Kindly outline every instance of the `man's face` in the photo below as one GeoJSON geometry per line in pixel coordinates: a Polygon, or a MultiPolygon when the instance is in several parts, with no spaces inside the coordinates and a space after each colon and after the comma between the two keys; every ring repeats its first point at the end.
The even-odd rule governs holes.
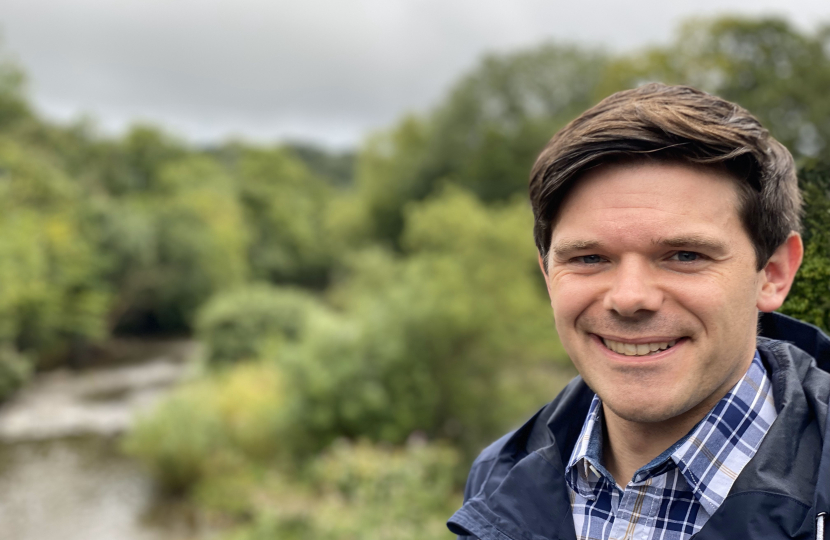
{"type": "Polygon", "coordinates": [[[757,321],[757,304],[765,273],[757,271],[753,246],[739,219],[737,193],[733,178],[717,169],[665,163],[602,166],[585,174],[567,196],[554,225],[546,278],[558,333],[567,352],[587,384],[594,390],[613,413],[631,422],[657,423],[686,414],[698,416],[709,409],[744,375],[754,353],[757,321]]]}

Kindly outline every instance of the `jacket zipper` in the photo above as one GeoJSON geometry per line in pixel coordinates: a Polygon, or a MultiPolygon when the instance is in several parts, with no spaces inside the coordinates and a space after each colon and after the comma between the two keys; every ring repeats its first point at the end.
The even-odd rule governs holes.
{"type": "Polygon", "coordinates": [[[828,513],[822,512],[816,515],[816,540],[825,540],[824,531],[825,519],[828,513]]]}

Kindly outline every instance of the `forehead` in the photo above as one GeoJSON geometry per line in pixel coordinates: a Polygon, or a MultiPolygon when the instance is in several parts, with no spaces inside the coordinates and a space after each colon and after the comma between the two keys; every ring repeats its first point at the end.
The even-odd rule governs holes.
{"type": "Polygon", "coordinates": [[[636,163],[608,164],[586,171],[576,180],[561,204],[552,232],[553,238],[610,231],[623,239],[644,235],[683,233],[732,234],[742,228],[738,212],[739,204],[737,181],[731,174],[719,168],[684,164],[645,161],[636,163]]]}

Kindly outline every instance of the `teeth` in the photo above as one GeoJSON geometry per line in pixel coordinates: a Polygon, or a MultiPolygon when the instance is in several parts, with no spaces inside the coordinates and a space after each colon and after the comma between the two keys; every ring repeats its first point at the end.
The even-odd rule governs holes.
{"type": "Polygon", "coordinates": [[[603,338],[602,341],[607,348],[619,354],[630,356],[642,356],[650,354],[654,352],[667,349],[675,345],[678,340],[672,340],[668,342],[659,342],[643,344],[637,344],[618,342],[603,338]]]}

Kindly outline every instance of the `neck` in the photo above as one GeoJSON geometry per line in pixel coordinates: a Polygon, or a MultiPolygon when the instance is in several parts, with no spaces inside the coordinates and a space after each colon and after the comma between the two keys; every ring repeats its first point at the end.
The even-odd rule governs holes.
{"type": "Polygon", "coordinates": [[[753,352],[747,355],[747,360],[736,368],[730,377],[707,398],[683,413],[664,420],[651,422],[624,418],[618,415],[603,401],[603,464],[619,486],[623,488],[631,481],[635,472],[665,451],[689,432],[729,391],[746,373],[754,355],[754,345],[753,352]]]}
{"type": "Polygon", "coordinates": [[[603,452],[603,464],[622,489],[630,482],[635,472],[658,456],[689,432],[708,412],[711,407],[701,411],[689,411],[685,414],[663,422],[645,423],[630,421],[618,416],[603,404],[604,431],[603,452]]]}

